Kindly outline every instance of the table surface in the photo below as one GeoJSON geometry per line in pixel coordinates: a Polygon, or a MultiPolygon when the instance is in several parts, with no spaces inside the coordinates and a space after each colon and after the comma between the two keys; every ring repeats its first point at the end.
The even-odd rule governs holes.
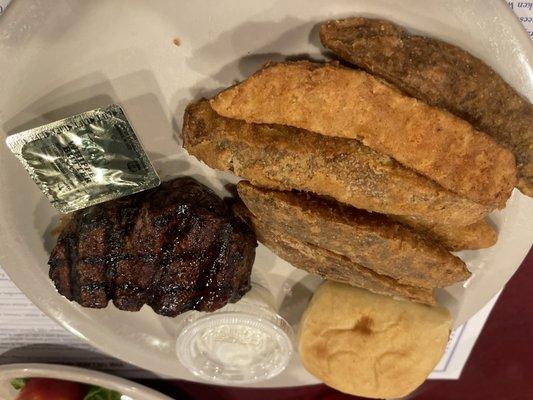
{"type": "MultiPolygon", "coordinates": [[[[459,380],[435,380],[427,381],[408,399],[417,400],[516,400],[533,399],[533,346],[530,339],[533,335],[533,249],[529,253],[517,272],[506,286],[487,321],[483,331],[479,337],[459,380]]],[[[177,399],[201,400],[205,399],[232,400],[248,399],[261,400],[287,400],[291,399],[310,400],[342,400],[359,398],[344,394],[322,385],[285,389],[242,389],[200,384],[182,381],[141,380],[142,383],[177,399]]]]}

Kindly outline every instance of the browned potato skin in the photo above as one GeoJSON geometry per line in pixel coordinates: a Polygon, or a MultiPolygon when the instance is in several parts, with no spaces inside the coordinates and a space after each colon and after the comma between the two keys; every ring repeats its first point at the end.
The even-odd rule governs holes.
{"type": "Polygon", "coordinates": [[[358,17],[349,19],[327,22],[321,26],[320,37],[323,44],[341,58],[378,76],[393,84],[406,93],[431,105],[441,107],[464,119],[480,130],[491,136],[495,141],[511,150],[516,157],[518,172],[517,187],[526,195],[533,196],[533,105],[519,94],[485,63],[467,52],[455,46],[436,39],[409,34],[401,27],[385,20],[358,17]]]}
{"type": "Polygon", "coordinates": [[[498,236],[497,232],[493,226],[485,220],[481,220],[469,225],[460,227],[455,225],[434,225],[431,227],[425,227],[412,221],[408,221],[404,218],[398,218],[389,214],[389,218],[410,226],[420,232],[425,233],[434,239],[442,243],[449,251],[476,250],[491,247],[497,242],[498,236]]]}
{"type": "Polygon", "coordinates": [[[189,104],[185,112],[182,134],[185,150],[214,169],[232,172],[257,186],[280,190],[297,190],[306,191],[329,197],[358,208],[385,214],[393,214],[396,220],[438,238],[449,250],[478,249],[493,245],[497,237],[494,230],[482,220],[489,209],[445,190],[433,182],[403,167],[390,158],[378,154],[355,140],[328,137],[286,126],[249,124],[243,121],[223,117],[215,113],[208,100],[189,104]]]}
{"type": "Polygon", "coordinates": [[[281,124],[301,128],[327,136],[357,139],[375,151],[393,158],[401,164],[436,182],[446,189],[472,201],[492,207],[503,208],[515,184],[516,178],[516,168],[513,154],[485,134],[475,130],[470,124],[445,110],[430,106],[412,97],[407,96],[389,84],[363,71],[343,67],[333,63],[326,64],[298,61],[268,65],[241,83],[223,91],[210,102],[217,114],[254,123],[281,124]]]}
{"type": "Polygon", "coordinates": [[[280,257],[295,267],[329,280],[340,282],[363,288],[382,295],[403,297],[413,301],[431,305],[437,305],[433,289],[424,288],[400,283],[391,277],[379,274],[345,257],[325,249],[301,241],[285,232],[274,230],[268,222],[258,218],[249,211],[243,203],[236,203],[233,208],[235,214],[247,220],[252,226],[259,241],[280,257]]]}
{"type": "Polygon", "coordinates": [[[338,254],[375,272],[395,279],[398,283],[431,289],[431,288],[448,286],[468,278],[470,274],[462,260],[448,252],[441,244],[428,239],[428,237],[391,220],[385,216],[360,210],[332,201],[328,201],[306,193],[270,190],[256,187],[242,180],[237,186],[239,196],[250,211],[258,218],[266,222],[271,228],[304,242],[338,254]]]}
{"type": "Polygon", "coordinates": [[[469,225],[485,217],[491,209],[456,195],[394,161],[351,139],[330,137],[291,127],[278,125],[251,124],[234,119],[223,117],[214,112],[207,100],[187,106],[182,133],[185,150],[213,168],[231,171],[257,186],[281,190],[300,190],[327,196],[354,207],[384,214],[392,214],[406,221],[428,226],[439,224],[469,225]]]}

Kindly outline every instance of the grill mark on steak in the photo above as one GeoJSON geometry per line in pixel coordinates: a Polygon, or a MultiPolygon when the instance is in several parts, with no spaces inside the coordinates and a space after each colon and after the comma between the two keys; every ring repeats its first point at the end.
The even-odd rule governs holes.
{"type": "Polygon", "coordinates": [[[250,287],[250,273],[257,244],[253,233],[246,223],[234,216],[228,206],[209,189],[190,178],[179,178],[163,184],[159,188],[95,206],[76,212],[61,234],[49,260],[50,270],[49,274],[59,292],[70,300],[75,301],[86,307],[104,308],[110,299],[120,310],[137,311],[146,303],[161,315],[172,316],[191,309],[210,311],[220,308],[229,301],[237,301],[250,287]]]}

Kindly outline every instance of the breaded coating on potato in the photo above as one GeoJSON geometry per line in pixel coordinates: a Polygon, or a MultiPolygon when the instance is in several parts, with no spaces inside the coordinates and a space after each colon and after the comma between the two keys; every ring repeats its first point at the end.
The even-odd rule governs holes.
{"type": "Polygon", "coordinates": [[[476,130],[467,122],[442,109],[430,106],[416,99],[407,96],[391,86],[365,72],[335,65],[301,61],[271,64],[256,73],[243,82],[222,92],[210,102],[217,114],[256,123],[283,124],[305,129],[329,136],[357,139],[377,152],[390,156],[403,165],[431,179],[452,192],[478,203],[493,207],[503,208],[515,184],[516,178],[515,160],[512,153],[495,142],[488,136],[476,130]]]}
{"type": "Polygon", "coordinates": [[[334,201],[328,201],[306,193],[270,190],[256,187],[242,180],[237,186],[239,196],[251,213],[266,223],[272,229],[295,238],[300,241],[322,248],[348,258],[352,261],[379,274],[388,276],[403,284],[427,288],[445,287],[468,278],[470,274],[462,260],[448,252],[443,246],[424,235],[391,220],[385,216],[349,207],[334,201]]]}
{"type": "Polygon", "coordinates": [[[437,39],[410,34],[400,26],[385,20],[356,17],[349,19],[325,22],[320,28],[320,37],[323,44],[344,60],[364,69],[373,74],[385,79],[408,94],[434,106],[441,107],[462,118],[490,136],[497,142],[511,150],[516,158],[518,173],[517,187],[526,195],[533,196],[533,105],[518,93],[484,62],[458,47],[437,39]]]}
{"type": "MultiPolygon", "coordinates": [[[[187,106],[182,133],[185,149],[212,168],[232,172],[258,186],[281,190],[295,190],[305,191],[332,198],[360,209],[392,215],[401,222],[424,230],[437,229],[450,233],[451,248],[460,247],[462,227],[475,223],[488,215],[489,208],[470,201],[445,190],[439,185],[404,167],[388,157],[379,154],[355,140],[329,137],[295,128],[276,125],[249,124],[245,122],[220,116],[213,111],[208,102],[204,100],[187,106]],[[458,228],[441,228],[443,224],[456,225],[458,228]]],[[[473,239],[469,228],[464,248],[471,248],[473,239]]],[[[478,243],[483,244],[486,240],[480,237],[478,243]]],[[[448,246],[447,240],[442,241],[448,246]]]]}
{"type": "Polygon", "coordinates": [[[387,276],[381,275],[354,262],[347,258],[335,253],[301,241],[285,233],[272,230],[268,223],[256,217],[241,203],[237,203],[233,208],[235,214],[249,221],[256,233],[258,240],[280,257],[295,267],[329,280],[340,282],[363,288],[382,295],[403,297],[410,300],[431,305],[437,305],[434,295],[434,290],[402,284],[387,276]]]}
{"type": "Polygon", "coordinates": [[[393,215],[389,215],[390,218],[409,226],[422,233],[429,235],[435,240],[440,241],[449,251],[472,250],[476,250],[491,247],[497,242],[498,234],[494,227],[484,219],[466,226],[446,225],[437,224],[430,227],[419,224],[415,221],[411,221],[406,217],[398,217],[393,215]]]}

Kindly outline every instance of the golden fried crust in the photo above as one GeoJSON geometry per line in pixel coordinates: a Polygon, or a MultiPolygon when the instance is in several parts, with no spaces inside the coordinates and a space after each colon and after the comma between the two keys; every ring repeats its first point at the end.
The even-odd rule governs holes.
{"type": "Polygon", "coordinates": [[[411,221],[426,226],[441,224],[469,225],[481,219],[489,212],[488,208],[456,195],[427,179],[402,166],[390,158],[379,154],[355,140],[330,137],[295,128],[277,125],[248,124],[242,121],[221,117],[212,110],[207,100],[187,106],[182,133],[185,148],[193,155],[213,168],[232,171],[257,186],[281,190],[296,189],[334,198],[339,201],[366,210],[406,217],[411,221]]]}
{"type": "Polygon", "coordinates": [[[273,229],[286,234],[298,240],[338,254],[379,274],[394,278],[398,283],[427,288],[444,287],[466,279],[470,276],[465,264],[458,258],[449,253],[443,246],[430,240],[425,236],[391,220],[384,216],[345,206],[333,201],[328,201],[309,194],[293,192],[283,192],[255,187],[249,183],[242,181],[237,186],[239,196],[253,215],[265,222],[273,229]]]}
{"type": "Polygon", "coordinates": [[[302,242],[286,233],[273,230],[270,224],[255,217],[241,202],[234,206],[234,212],[242,218],[246,218],[252,225],[259,241],[261,242],[276,254],[291,264],[295,267],[330,280],[349,284],[354,286],[361,287],[376,293],[391,296],[400,296],[416,302],[432,305],[437,305],[432,289],[423,288],[402,284],[387,276],[378,274],[340,255],[310,244],[302,242]]]}
{"type": "Polygon", "coordinates": [[[421,225],[409,220],[404,217],[400,217],[389,215],[390,218],[413,228],[417,231],[425,234],[433,239],[442,243],[449,251],[474,250],[486,248],[493,246],[497,242],[498,236],[497,232],[487,221],[482,220],[466,226],[461,227],[453,225],[435,225],[430,227],[421,225]]]}
{"type": "Polygon", "coordinates": [[[503,208],[515,184],[516,172],[514,156],[510,151],[497,144],[488,136],[474,129],[471,125],[448,112],[404,95],[389,85],[365,72],[328,64],[321,64],[302,61],[269,65],[253,75],[242,83],[222,92],[210,102],[214,110],[221,115],[256,123],[284,124],[327,135],[361,140],[364,144],[381,153],[392,157],[404,165],[437,182],[444,188],[481,204],[503,208]]]}
{"type": "Polygon", "coordinates": [[[320,37],[323,44],[343,59],[389,81],[406,93],[431,105],[444,108],[469,122],[475,127],[491,136],[495,141],[513,151],[517,162],[519,180],[517,186],[525,195],[533,196],[533,105],[514,90],[494,71],[486,64],[462,49],[436,39],[411,35],[402,28],[388,21],[357,17],[344,20],[330,21],[321,26],[320,37]]]}

